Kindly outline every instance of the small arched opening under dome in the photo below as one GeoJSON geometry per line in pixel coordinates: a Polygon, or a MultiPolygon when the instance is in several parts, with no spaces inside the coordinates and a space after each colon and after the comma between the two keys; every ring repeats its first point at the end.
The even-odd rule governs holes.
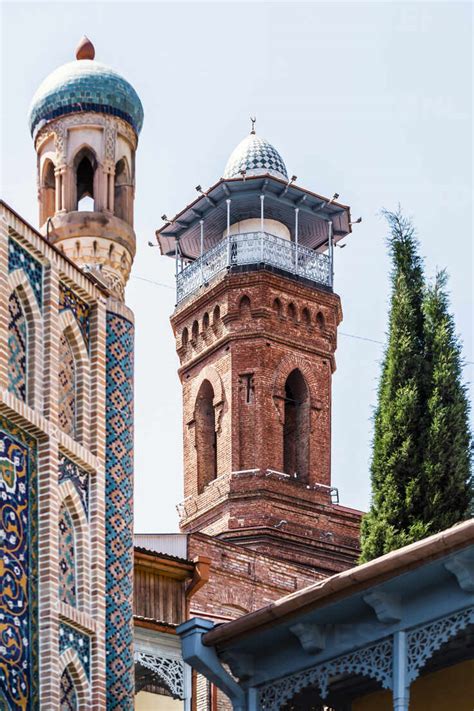
{"type": "Polygon", "coordinates": [[[252,314],[251,313],[251,303],[250,299],[246,294],[240,299],[239,308],[239,312],[241,317],[245,319],[246,318],[250,318],[252,314]]]}
{"type": "Polygon", "coordinates": [[[127,160],[122,158],[116,163],[115,170],[114,207],[114,213],[116,217],[125,221],[132,225],[133,208],[132,210],[133,191],[130,172],[127,160]]]}
{"type": "Polygon", "coordinates": [[[40,187],[40,223],[43,224],[56,213],[56,181],[54,163],[48,159],[44,162],[42,173],[40,187]]]}
{"type": "Polygon", "coordinates": [[[195,425],[197,460],[198,493],[202,493],[207,485],[217,477],[217,442],[216,421],[214,405],[214,390],[209,380],[204,380],[200,386],[196,400],[195,409],[195,425]]]}
{"type": "Polygon", "coordinates": [[[307,484],[309,474],[309,447],[310,425],[310,402],[309,391],[305,379],[299,369],[294,369],[289,375],[285,384],[285,408],[284,415],[283,446],[284,472],[307,484]]]}
{"type": "Polygon", "coordinates": [[[95,177],[97,162],[92,151],[87,148],[83,148],[77,154],[74,161],[74,165],[76,180],[76,209],[79,211],[94,211],[95,207],[95,177]]]}

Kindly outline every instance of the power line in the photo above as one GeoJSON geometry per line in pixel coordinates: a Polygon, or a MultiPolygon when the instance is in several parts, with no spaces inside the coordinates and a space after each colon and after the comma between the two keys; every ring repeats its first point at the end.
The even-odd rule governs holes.
{"type": "MultiPolygon", "coordinates": [[[[358,335],[346,333],[347,332],[338,331],[339,335],[358,340],[374,343],[380,345],[384,345],[384,342],[379,340],[374,339],[358,335]]],[[[136,279],[161,287],[174,290],[175,287],[168,284],[157,282],[147,278],[135,275],[131,275],[133,279],[136,279]]],[[[474,361],[464,361],[463,365],[474,365],[474,361]]]]}

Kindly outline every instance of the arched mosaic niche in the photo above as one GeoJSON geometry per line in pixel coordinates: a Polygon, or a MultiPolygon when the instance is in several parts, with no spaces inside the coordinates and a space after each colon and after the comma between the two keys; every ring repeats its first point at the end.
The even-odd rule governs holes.
{"type": "Polygon", "coordinates": [[[78,698],[76,689],[73,678],[69,669],[70,668],[65,668],[62,673],[60,683],[60,711],[76,711],[78,708],[78,698]]]}
{"type": "Polygon", "coordinates": [[[24,402],[27,402],[27,371],[28,323],[21,299],[17,291],[13,291],[10,295],[8,305],[8,391],[24,402]]]}
{"type": "Polygon", "coordinates": [[[2,595],[0,599],[0,608],[2,615],[2,642],[3,650],[0,656],[0,697],[8,709],[23,709],[27,710],[39,708],[37,696],[38,666],[37,586],[38,572],[37,525],[37,482],[36,441],[11,422],[0,416],[0,487],[2,527],[5,533],[2,543],[3,551],[2,595]]]}
{"type": "Polygon", "coordinates": [[[66,333],[63,332],[60,337],[59,344],[59,384],[58,388],[59,392],[58,413],[59,425],[64,432],[75,439],[77,432],[77,404],[76,400],[77,378],[77,366],[71,342],[66,333]]]}
{"type": "Polygon", "coordinates": [[[74,607],[77,607],[76,570],[76,548],[74,522],[71,513],[64,501],[61,505],[59,513],[58,532],[59,566],[59,596],[60,600],[74,607]]]}

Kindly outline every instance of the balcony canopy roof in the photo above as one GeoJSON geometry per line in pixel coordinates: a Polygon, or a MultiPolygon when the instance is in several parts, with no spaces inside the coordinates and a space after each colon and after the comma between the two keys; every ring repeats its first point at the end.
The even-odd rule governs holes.
{"type": "Polygon", "coordinates": [[[230,220],[231,224],[247,219],[260,217],[261,202],[260,195],[264,195],[264,218],[276,220],[286,225],[294,239],[295,215],[295,208],[299,208],[298,223],[298,239],[300,244],[311,249],[324,249],[328,239],[328,222],[332,220],[334,238],[336,242],[351,232],[350,208],[276,177],[268,175],[220,180],[155,232],[163,255],[174,257],[178,241],[180,254],[185,258],[194,259],[200,255],[200,220],[204,220],[204,251],[208,250],[222,240],[227,224],[227,199],[231,199],[230,210],[230,220]]]}

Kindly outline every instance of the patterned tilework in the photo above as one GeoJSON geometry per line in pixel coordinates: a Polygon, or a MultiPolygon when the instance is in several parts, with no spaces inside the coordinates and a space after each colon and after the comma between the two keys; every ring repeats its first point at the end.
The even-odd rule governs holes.
{"type": "Polygon", "coordinates": [[[0,600],[0,696],[7,709],[14,711],[29,711],[38,708],[37,689],[38,668],[37,595],[37,484],[36,441],[0,415],[0,481],[2,561],[2,593],[0,600]]]}
{"type": "Polygon", "coordinates": [[[282,158],[276,149],[265,139],[252,133],[241,141],[231,154],[224,170],[224,178],[230,178],[241,177],[241,171],[245,170],[248,175],[264,174],[269,173],[283,179],[288,179],[287,170],[282,158]]]}
{"type": "Polygon", "coordinates": [[[106,592],[107,710],[129,711],[133,710],[134,674],[132,609],[133,577],[133,332],[133,324],[121,316],[107,312],[106,417],[106,592]]]}
{"type": "Polygon", "coordinates": [[[42,120],[50,120],[67,114],[88,111],[104,113],[118,116],[129,123],[139,133],[143,123],[143,107],[135,90],[127,81],[111,68],[94,60],[82,60],[68,63],[56,69],[41,84],[32,100],[29,119],[31,134],[42,120]]]}
{"type": "Polygon", "coordinates": [[[41,263],[33,257],[30,253],[14,240],[10,238],[9,243],[9,251],[8,268],[10,273],[19,268],[23,269],[27,277],[40,308],[42,308],[42,295],[43,269],[41,263]]]}
{"type": "Polygon", "coordinates": [[[58,418],[61,429],[67,434],[74,438],[76,435],[76,369],[75,360],[71,345],[65,335],[61,334],[59,346],[59,399],[58,418]]]}
{"type": "Polygon", "coordinates": [[[70,673],[66,667],[61,675],[60,686],[60,711],[77,711],[78,705],[78,701],[74,683],[70,673]]]}
{"type": "Polygon", "coordinates": [[[70,480],[74,485],[80,497],[86,516],[88,516],[89,500],[89,473],[78,466],[64,455],[60,453],[59,458],[59,462],[58,483],[60,484],[64,481],[70,480]]]}
{"type": "Polygon", "coordinates": [[[58,535],[59,575],[59,596],[60,600],[76,608],[77,601],[76,598],[76,575],[75,552],[75,539],[74,524],[70,513],[66,505],[63,502],[59,512],[58,535]]]}
{"type": "Polygon", "coordinates": [[[8,391],[26,403],[27,385],[27,320],[18,293],[12,292],[9,298],[8,350],[8,391]]]}
{"type": "Polygon", "coordinates": [[[89,635],[62,621],[59,630],[59,653],[61,654],[70,648],[76,651],[88,679],[90,679],[91,640],[89,635]]]}
{"type": "Polygon", "coordinates": [[[90,306],[78,296],[67,286],[60,282],[59,287],[59,313],[69,309],[73,314],[77,322],[84,339],[87,349],[89,349],[90,315],[90,306]]]}

